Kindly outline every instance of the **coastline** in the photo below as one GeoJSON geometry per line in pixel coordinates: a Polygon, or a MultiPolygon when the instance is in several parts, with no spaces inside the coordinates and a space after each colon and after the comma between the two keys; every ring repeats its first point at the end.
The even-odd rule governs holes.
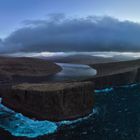
{"type": "MultiPolygon", "coordinates": [[[[97,71],[97,75],[95,77],[88,79],[80,81],[82,83],[89,81],[92,83],[92,87],[94,87],[93,91],[94,90],[99,90],[105,88],[118,87],[123,85],[127,85],[135,83],[139,83],[140,77],[140,60],[135,60],[131,61],[125,61],[109,63],[99,64],[89,65],[92,67],[96,69],[97,71]],[[115,72],[114,70],[115,68],[115,72]]],[[[2,130],[2,133],[6,134],[9,138],[10,137],[12,136],[8,133],[2,130]]],[[[71,80],[70,84],[74,83],[71,80]]],[[[84,116],[83,114],[81,117],[84,116]]],[[[50,85],[52,84],[51,82],[50,85]]],[[[84,97],[86,97],[85,95],[84,97]]],[[[85,115],[87,115],[86,113],[85,115]]],[[[24,140],[24,138],[22,139],[24,140]]],[[[61,82],[60,83],[61,85],[61,82]]]]}

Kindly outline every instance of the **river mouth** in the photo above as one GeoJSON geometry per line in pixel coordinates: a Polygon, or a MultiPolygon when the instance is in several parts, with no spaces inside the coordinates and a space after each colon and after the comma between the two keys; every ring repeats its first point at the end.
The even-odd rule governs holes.
{"type": "MultiPolygon", "coordinates": [[[[46,136],[46,140],[70,140],[74,139],[85,140],[85,139],[92,140],[129,140],[136,140],[140,139],[140,88],[140,84],[135,85],[131,85],[121,87],[99,90],[95,92],[96,102],[94,109],[94,114],[84,120],[82,117],[80,121],[74,123],[70,121],[65,121],[61,123],[62,125],[60,128],[58,124],[46,121],[42,122],[31,120],[20,114],[14,113],[9,114],[9,117],[4,117],[0,119],[0,126],[11,133],[16,139],[16,136],[25,136],[29,138],[33,138],[46,135],[48,131],[48,134],[53,133],[50,135],[46,136]],[[37,122],[41,126],[39,127],[37,126],[37,122]],[[26,130],[24,126],[27,126],[26,130]],[[3,127],[8,127],[6,128],[3,127]]],[[[1,110],[0,115],[6,115],[7,110],[5,107],[5,114],[1,110]]],[[[1,107],[2,109],[2,104],[1,107]]]]}

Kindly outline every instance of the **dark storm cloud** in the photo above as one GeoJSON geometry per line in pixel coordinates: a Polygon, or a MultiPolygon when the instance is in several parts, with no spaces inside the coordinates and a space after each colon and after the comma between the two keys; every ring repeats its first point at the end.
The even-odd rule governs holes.
{"type": "Polygon", "coordinates": [[[116,19],[109,17],[99,17],[91,16],[84,18],[67,18],[62,14],[54,14],[49,16],[46,20],[35,20],[33,21],[29,20],[25,21],[25,27],[17,30],[4,40],[3,44],[6,46],[7,50],[14,51],[135,51],[140,50],[140,25],[136,23],[125,21],[122,22],[116,19]]]}

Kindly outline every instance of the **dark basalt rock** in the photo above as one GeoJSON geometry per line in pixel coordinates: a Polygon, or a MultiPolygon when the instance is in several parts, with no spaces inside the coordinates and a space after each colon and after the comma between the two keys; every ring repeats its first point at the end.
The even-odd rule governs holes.
{"type": "Polygon", "coordinates": [[[90,66],[94,68],[97,70],[97,75],[94,77],[88,80],[93,82],[95,86],[95,89],[100,89],[119,86],[135,83],[136,83],[140,82],[140,60],[135,60],[131,61],[124,61],[118,62],[104,63],[94,64],[90,66]]]}
{"type": "Polygon", "coordinates": [[[140,67],[139,69],[138,67],[137,72],[135,79],[135,82],[138,83],[140,82],[140,67]]]}
{"type": "Polygon", "coordinates": [[[26,115],[27,116],[39,119],[40,120],[49,120],[54,121],[69,120],[78,118],[87,115],[92,112],[93,107],[94,103],[94,100],[92,92],[94,92],[94,90],[93,83],[89,82],[77,82],[73,83],[60,83],[40,84],[24,84],[13,86],[11,90],[7,91],[7,92],[3,97],[3,104],[10,108],[11,108],[26,115]]]}
{"type": "Polygon", "coordinates": [[[5,95],[7,92],[7,91],[11,90],[11,77],[9,77],[5,75],[0,74],[0,97],[2,97],[4,93],[5,95]]]}
{"type": "MultiPolygon", "coordinates": [[[[12,86],[9,85],[8,88],[4,88],[4,86],[2,86],[0,94],[3,98],[3,104],[19,112],[31,117],[43,120],[45,119],[53,121],[58,121],[62,120],[75,119],[89,114],[92,110],[94,104],[92,92],[94,92],[94,89],[99,89],[118,86],[130,84],[140,82],[140,60],[135,60],[133,61],[115,62],[111,63],[95,64],[91,66],[97,70],[97,74],[95,77],[79,82],[71,82],[67,83],[59,82],[61,83],[29,84],[20,84],[23,79],[27,80],[26,77],[30,76],[26,70],[26,75],[20,74],[18,85],[12,86]],[[92,82],[85,82],[90,81],[92,82]]],[[[41,74],[42,69],[38,68],[41,70],[38,74],[40,79],[42,79],[41,74]]],[[[34,83],[34,80],[31,75],[31,79],[34,83]]],[[[35,73],[33,74],[36,78],[35,73]]],[[[43,71],[45,74],[45,69],[43,71]]],[[[41,60],[36,60],[39,61],[41,60]]]]}
{"type": "Polygon", "coordinates": [[[95,85],[95,89],[100,89],[114,87],[125,85],[131,84],[136,82],[137,76],[139,73],[137,73],[137,69],[134,69],[134,70],[121,73],[115,74],[104,76],[93,78],[92,80],[95,85]]]}

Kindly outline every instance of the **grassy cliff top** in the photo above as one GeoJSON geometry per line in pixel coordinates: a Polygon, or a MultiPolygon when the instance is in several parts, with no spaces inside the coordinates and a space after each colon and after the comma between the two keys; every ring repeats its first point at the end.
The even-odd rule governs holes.
{"type": "Polygon", "coordinates": [[[40,59],[32,58],[22,58],[24,57],[20,58],[6,57],[0,57],[0,75],[10,75],[27,76],[45,76],[57,73],[58,72],[61,70],[61,67],[52,62],[40,59]]]}
{"type": "Polygon", "coordinates": [[[139,67],[140,69],[140,59],[136,59],[136,60],[123,61],[115,62],[103,63],[91,64],[90,66],[97,70],[97,75],[96,75],[97,77],[116,74],[127,72],[129,71],[133,71],[136,70],[136,72],[139,67]]]}
{"type": "Polygon", "coordinates": [[[69,89],[82,86],[90,85],[92,83],[90,82],[73,82],[69,83],[47,83],[37,84],[33,84],[25,83],[13,86],[13,89],[17,90],[21,90],[25,91],[23,90],[30,91],[43,91],[41,92],[45,91],[43,92],[48,91],[58,91],[66,89],[69,89]]]}

